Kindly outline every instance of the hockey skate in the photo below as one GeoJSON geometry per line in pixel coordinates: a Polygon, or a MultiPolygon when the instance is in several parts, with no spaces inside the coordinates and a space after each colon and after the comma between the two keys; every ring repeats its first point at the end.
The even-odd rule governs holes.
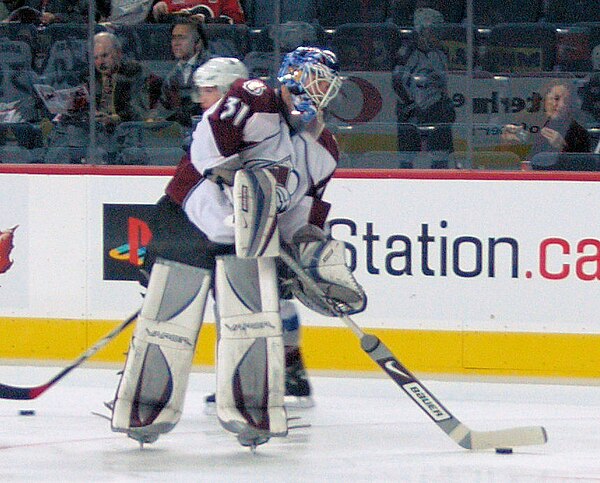
{"type": "Polygon", "coordinates": [[[284,399],[286,408],[310,408],[314,406],[314,401],[311,395],[311,386],[307,376],[301,353],[299,347],[287,346],[285,349],[286,369],[285,380],[285,395],[284,399]]]}

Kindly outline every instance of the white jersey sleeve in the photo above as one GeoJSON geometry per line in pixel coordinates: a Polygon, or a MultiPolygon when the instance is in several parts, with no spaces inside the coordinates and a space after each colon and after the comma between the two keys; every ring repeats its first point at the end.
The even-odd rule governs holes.
{"type": "MultiPolygon", "coordinates": [[[[233,157],[239,157],[242,165],[252,163],[293,165],[293,149],[288,126],[281,113],[282,107],[281,101],[275,92],[259,80],[238,80],[233,85],[225,97],[205,113],[193,134],[193,139],[190,151],[191,163],[198,173],[203,174],[206,170],[228,162],[233,157]]],[[[231,188],[217,185],[206,179],[201,179],[188,195],[183,206],[190,220],[214,242],[230,244],[234,242],[233,211],[231,188]]]]}
{"type": "Polygon", "coordinates": [[[318,140],[306,133],[295,134],[292,138],[294,149],[294,169],[298,185],[296,190],[292,195],[289,209],[279,215],[279,224],[281,236],[285,241],[290,242],[295,232],[307,224],[313,224],[322,228],[324,224],[328,213],[329,205],[322,200],[325,189],[335,170],[339,159],[339,150],[336,140],[328,130],[324,130],[318,140]]]}

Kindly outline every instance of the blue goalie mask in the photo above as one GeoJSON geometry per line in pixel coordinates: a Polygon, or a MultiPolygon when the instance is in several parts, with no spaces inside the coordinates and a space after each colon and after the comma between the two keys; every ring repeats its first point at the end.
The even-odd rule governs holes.
{"type": "Polygon", "coordinates": [[[317,112],[325,108],[338,93],[342,83],[339,73],[339,66],[336,55],[332,51],[311,47],[300,47],[285,55],[278,74],[278,81],[290,91],[295,109],[300,112],[303,121],[308,122],[315,118],[317,112]]]}

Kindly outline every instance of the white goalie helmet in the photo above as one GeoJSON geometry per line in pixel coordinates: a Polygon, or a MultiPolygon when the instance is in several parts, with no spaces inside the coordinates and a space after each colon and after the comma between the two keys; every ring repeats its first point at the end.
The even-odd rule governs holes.
{"type": "Polygon", "coordinates": [[[241,78],[248,78],[249,74],[245,65],[238,58],[223,57],[210,58],[209,60],[196,69],[193,78],[194,82],[197,87],[217,87],[222,94],[225,94],[229,89],[232,83],[241,78]]]}

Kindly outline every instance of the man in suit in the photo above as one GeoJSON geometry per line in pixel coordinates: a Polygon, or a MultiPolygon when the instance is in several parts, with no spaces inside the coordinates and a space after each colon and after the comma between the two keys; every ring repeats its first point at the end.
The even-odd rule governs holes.
{"type": "Polygon", "coordinates": [[[193,82],[193,72],[211,57],[207,49],[207,41],[201,24],[193,23],[176,23],[171,30],[171,50],[178,63],[167,76],[162,86],[161,103],[166,109],[172,112],[167,118],[167,120],[175,121],[186,127],[192,127],[192,116],[200,115],[202,111],[195,94],[195,90],[193,82]]]}

